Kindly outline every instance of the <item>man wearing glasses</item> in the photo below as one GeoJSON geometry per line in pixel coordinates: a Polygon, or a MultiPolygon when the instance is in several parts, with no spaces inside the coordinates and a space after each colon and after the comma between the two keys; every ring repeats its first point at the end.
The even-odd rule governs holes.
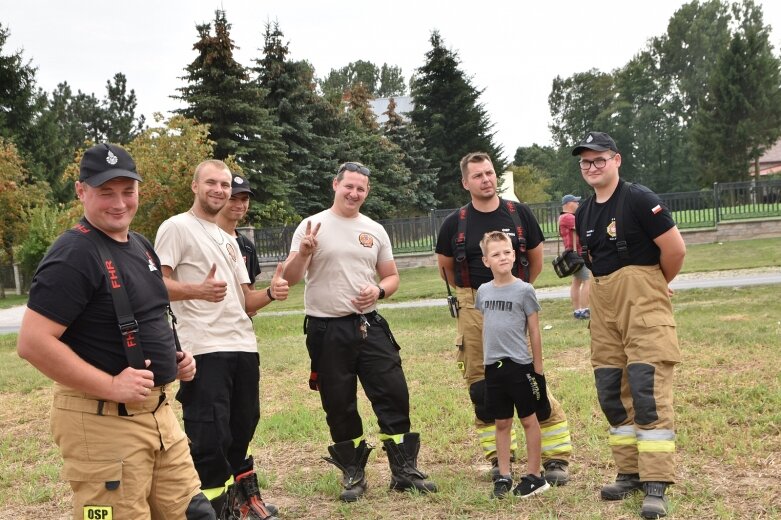
{"type": "Polygon", "coordinates": [[[613,139],[606,133],[590,131],[571,153],[580,157],[579,164],[583,178],[595,190],[595,195],[586,200],[576,211],[576,226],[584,259],[594,276],[590,296],[591,324],[591,359],[600,406],[610,425],[609,442],[618,471],[616,481],[602,487],[600,496],[605,500],[622,500],[641,488],[645,494],[640,515],[645,518],[659,518],[667,515],[666,487],[674,481],[675,438],[673,400],[673,370],[680,356],[668,285],[678,273],[684,261],[685,245],[669,211],[656,194],[643,186],[624,182],[618,177],[622,158],[613,139]]]}
{"type": "Polygon", "coordinates": [[[370,170],[360,163],[348,162],[341,165],[333,181],[334,201],[330,208],[304,220],[295,231],[283,276],[291,286],[306,277],[305,300],[306,317],[304,324],[311,363],[310,387],[319,392],[334,445],[327,447],[331,457],[325,458],[343,472],[343,489],[339,498],[346,502],[357,501],[367,488],[364,470],[372,447],[366,442],[357,404],[357,382],[359,378],[377,416],[383,448],[387,453],[391,472],[391,489],[401,491],[414,489],[423,492],[434,492],[438,489],[417,467],[417,457],[420,446],[419,434],[410,432],[409,395],[397,344],[387,322],[376,310],[377,301],[395,293],[400,283],[388,235],[380,224],[359,212],[370,190],[370,170]]]}

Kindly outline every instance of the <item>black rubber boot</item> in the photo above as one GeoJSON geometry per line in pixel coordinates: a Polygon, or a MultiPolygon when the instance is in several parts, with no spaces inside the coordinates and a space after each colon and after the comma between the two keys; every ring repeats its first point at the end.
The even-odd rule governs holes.
{"type": "Polygon", "coordinates": [[[614,483],[608,484],[601,488],[601,498],[604,500],[623,500],[642,488],[642,484],[639,479],[639,474],[625,474],[619,473],[614,483]]]}
{"type": "Polygon", "coordinates": [[[419,433],[406,433],[402,443],[398,444],[391,439],[383,441],[383,448],[387,453],[392,476],[390,486],[392,490],[403,491],[414,489],[425,493],[438,491],[435,483],[427,480],[428,476],[417,468],[417,458],[420,447],[419,433]]]}
{"type": "Polygon", "coordinates": [[[566,485],[569,480],[568,462],[560,459],[549,459],[543,463],[544,475],[545,480],[550,484],[554,486],[561,486],[566,485]]]}
{"type": "Polygon", "coordinates": [[[369,455],[374,448],[362,440],[356,448],[352,439],[334,444],[327,448],[331,456],[322,458],[340,469],[343,474],[342,484],[344,489],[340,494],[340,500],[347,502],[355,502],[363,495],[367,488],[367,483],[365,477],[365,468],[369,455]]]}
{"type": "Polygon", "coordinates": [[[654,519],[661,518],[667,515],[668,505],[665,495],[666,488],[668,484],[665,482],[658,482],[648,481],[643,483],[645,494],[641,509],[641,517],[648,519],[654,519]]]}

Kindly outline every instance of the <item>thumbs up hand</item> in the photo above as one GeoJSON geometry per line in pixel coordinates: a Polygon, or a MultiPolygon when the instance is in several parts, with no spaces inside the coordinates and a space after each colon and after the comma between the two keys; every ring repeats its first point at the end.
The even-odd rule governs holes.
{"type": "Polygon", "coordinates": [[[288,296],[289,289],[288,282],[282,277],[284,269],[284,263],[278,263],[269,288],[271,294],[275,300],[285,300],[288,296]]]}
{"type": "Polygon", "coordinates": [[[201,291],[202,295],[201,299],[211,302],[219,302],[223,300],[227,293],[227,282],[215,279],[216,269],[216,264],[213,264],[209,272],[201,285],[201,291]]]}

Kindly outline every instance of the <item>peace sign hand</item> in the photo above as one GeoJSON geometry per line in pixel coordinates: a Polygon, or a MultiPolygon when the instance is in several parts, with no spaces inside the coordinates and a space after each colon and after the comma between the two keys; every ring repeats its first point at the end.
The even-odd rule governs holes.
{"type": "Polygon", "coordinates": [[[312,223],[310,219],[307,223],[305,234],[300,243],[299,248],[299,256],[307,257],[312,255],[317,247],[317,235],[320,229],[321,223],[317,223],[314,229],[312,229],[312,223]]]}

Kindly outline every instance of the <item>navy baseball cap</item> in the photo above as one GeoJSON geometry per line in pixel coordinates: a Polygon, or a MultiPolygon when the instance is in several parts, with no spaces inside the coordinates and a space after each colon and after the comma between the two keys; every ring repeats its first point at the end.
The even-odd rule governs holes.
{"type": "Polygon", "coordinates": [[[572,151],[572,156],[577,156],[585,149],[597,151],[602,151],[611,150],[618,153],[618,149],[614,140],[607,133],[601,132],[589,132],[584,138],[572,151]]]}
{"type": "Polygon", "coordinates": [[[254,193],[251,189],[249,182],[243,177],[237,174],[232,174],[232,181],[231,185],[232,189],[231,195],[236,195],[242,193],[248,193],[251,198],[254,198],[254,193]]]}
{"type": "Polygon", "coordinates": [[[581,197],[575,197],[577,196],[571,194],[567,194],[562,198],[561,203],[562,205],[566,204],[570,202],[579,202],[581,199],[581,197]]]}
{"type": "Polygon", "coordinates": [[[142,181],[141,176],[137,173],[134,161],[128,152],[121,147],[116,145],[103,143],[89,148],[84,154],[80,163],[80,173],[79,180],[93,187],[97,187],[112,179],[119,177],[124,177],[142,181]]]}

